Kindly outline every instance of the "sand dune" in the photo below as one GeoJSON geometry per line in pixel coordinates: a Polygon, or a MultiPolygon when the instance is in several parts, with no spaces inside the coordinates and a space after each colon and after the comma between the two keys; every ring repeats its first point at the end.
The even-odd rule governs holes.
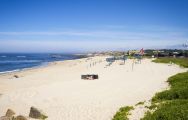
{"type": "MultiPolygon", "coordinates": [[[[15,110],[19,114],[28,115],[30,107],[34,106],[43,110],[48,116],[48,120],[110,120],[119,108],[123,106],[129,105],[133,105],[141,101],[148,100],[157,92],[167,88],[167,83],[165,82],[167,78],[177,73],[182,72],[186,70],[175,65],[170,66],[166,64],[158,64],[154,63],[149,59],[144,59],[141,64],[135,64],[132,71],[132,60],[126,61],[125,65],[119,65],[120,61],[115,62],[111,66],[105,67],[108,64],[105,61],[105,57],[94,57],[88,61],[87,58],[75,60],[71,60],[60,62],[52,63],[46,67],[28,70],[20,72],[12,73],[4,75],[0,75],[0,93],[2,94],[0,97],[0,116],[2,116],[8,108],[15,110]],[[91,73],[100,75],[98,80],[81,80],[81,74],[93,74],[91,73]],[[13,75],[16,74],[20,77],[18,78],[14,78],[13,75]],[[96,63],[94,67],[92,63],[96,63]]],[[[132,119],[138,119],[138,116],[136,116],[132,119]]]]}

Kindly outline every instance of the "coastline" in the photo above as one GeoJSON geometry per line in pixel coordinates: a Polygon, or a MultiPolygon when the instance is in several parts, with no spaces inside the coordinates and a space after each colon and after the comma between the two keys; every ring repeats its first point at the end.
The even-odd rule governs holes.
{"type": "MultiPolygon", "coordinates": [[[[0,72],[0,76],[3,75],[7,76],[5,75],[9,74],[7,75],[11,74],[14,74],[26,71],[38,69],[50,66],[50,65],[55,64],[58,62],[61,62],[71,60],[75,60],[82,59],[84,58],[81,58],[77,57],[79,58],[67,59],[54,61],[46,62],[44,62],[39,65],[34,66],[25,68],[17,69],[8,71],[4,71],[0,72]]],[[[83,54],[77,54],[79,55],[75,54],[75,56],[81,55],[83,54]]],[[[86,56],[85,58],[87,58],[86,56]]]]}
{"type": "Polygon", "coordinates": [[[35,66],[26,68],[18,69],[7,71],[0,72],[0,75],[5,75],[6,74],[13,73],[20,72],[28,70],[40,68],[48,66],[48,64],[51,62],[47,62],[43,63],[40,65],[35,66]]]}
{"type": "Polygon", "coordinates": [[[38,68],[29,70],[25,70],[20,72],[9,73],[4,76],[0,75],[1,91],[2,94],[0,100],[0,108],[1,116],[7,108],[12,108],[20,113],[27,115],[27,111],[23,111],[34,105],[38,107],[44,111],[49,116],[49,120],[55,120],[63,118],[67,120],[71,120],[76,119],[80,120],[93,119],[110,120],[116,112],[121,106],[132,105],[144,100],[149,100],[155,93],[167,88],[169,86],[166,82],[167,78],[179,72],[185,71],[186,70],[176,65],[170,66],[163,64],[152,63],[150,59],[144,59],[141,64],[136,64],[134,71],[131,70],[131,66],[132,60],[126,61],[125,65],[120,65],[120,62],[118,61],[114,63],[109,67],[105,68],[106,64],[105,57],[96,56],[89,60],[86,60],[89,58],[84,58],[73,60],[67,60],[63,61],[53,62],[46,66],[42,68],[38,68]],[[99,79],[93,81],[81,80],[80,76],[83,74],[90,74],[94,73],[99,75],[99,79]],[[102,60],[102,62],[96,64],[96,66],[89,67],[90,63],[97,62],[99,61],[102,60]],[[19,78],[15,78],[11,77],[15,74],[18,74],[19,78]]]}
{"type": "Polygon", "coordinates": [[[2,59],[0,59],[0,65],[2,65],[2,68],[0,70],[0,74],[4,74],[9,73],[22,71],[32,69],[43,67],[54,62],[62,61],[66,60],[70,60],[79,59],[85,57],[87,57],[87,55],[78,54],[46,54],[38,54],[30,53],[26,54],[20,53],[9,53],[5,54],[1,53],[0,55],[7,55],[4,57],[0,56],[0,58],[4,58],[2,59]],[[43,56],[40,56],[41,55],[43,56]],[[5,58],[7,59],[4,59],[5,58]]]}

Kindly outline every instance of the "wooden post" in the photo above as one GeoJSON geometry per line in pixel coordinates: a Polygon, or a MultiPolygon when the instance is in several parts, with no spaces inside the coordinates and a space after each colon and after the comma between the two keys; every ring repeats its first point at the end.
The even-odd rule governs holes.
{"type": "Polygon", "coordinates": [[[135,63],[134,59],[133,57],[132,69],[133,72],[134,66],[134,61],[135,63]]]}

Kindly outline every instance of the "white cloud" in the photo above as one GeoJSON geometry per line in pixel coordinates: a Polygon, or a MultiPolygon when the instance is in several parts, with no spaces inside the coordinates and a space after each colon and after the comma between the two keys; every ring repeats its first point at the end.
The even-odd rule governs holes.
{"type": "Polygon", "coordinates": [[[51,51],[49,52],[74,51],[78,50],[83,51],[98,51],[102,50],[121,49],[126,49],[143,48],[141,47],[148,48],[152,48],[159,47],[164,48],[167,46],[171,46],[179,44],[183,44],[188,38],[188,35],[186,34],[186,30],[175,30],[166,28],[154,27],[148,28],[146,27],[142,29],[137,28],[135,31],[127,29],[129,28],[124,28],[120,26],[109,26],[104,29],[78,30],[73,30],[55,31],[49,32],[51,31],[29,32],[0,32],[0,52],[13,51],[17,51],[40,52],[46,52],[51,51]],[[110,27],[111,29],[107,29],[110,27]]]}
{"type": "Polygon", "coordinates": [[[85,35],[89,35],[89,33],[83,32],[72,32],[66,31],[68,32],[0,32],[0,35],[82,35],[80,36],[85,35]]]}
{"type": "Polygon", "coordinates": [[[97,41],[91,41],[73,40],[69,41],[63,40],[64,41],[54,40],[37,40],[33,41],[27,40],[7,40],[5,41],[0,41],[0,52],[72,52],[70,51],[75,52],[94,51],[114,50],[122,50],[146,48],[155,48],[159,47],[164,48],[169,44],[170,45],[175,45],[167,43],[170,41],[151,41],[147,40],[141,41],[134,40],[130,41],[112,41],[104,40],[99,42],[97,41]]]}

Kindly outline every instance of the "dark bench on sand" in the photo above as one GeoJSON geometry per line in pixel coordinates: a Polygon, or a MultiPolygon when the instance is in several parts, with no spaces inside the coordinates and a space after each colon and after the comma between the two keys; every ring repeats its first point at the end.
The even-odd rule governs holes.
{"type": "Polygon", "coordinates": [[[88,75],[81,75],[81,79],[87,80],[91,80],[98,79],[98,75],[90,74],[92,75],[86,74],[88,75]]]}

